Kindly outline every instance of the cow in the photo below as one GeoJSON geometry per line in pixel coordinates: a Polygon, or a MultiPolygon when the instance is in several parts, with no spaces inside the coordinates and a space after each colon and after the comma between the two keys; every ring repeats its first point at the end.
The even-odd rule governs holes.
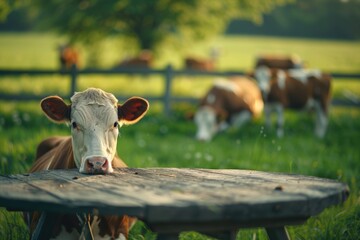
{"type": "Polygon", "coordinates": [[[262,55],[257,57],[255,64],[255,69],[261,66],[265,66],[271,69],[280,69],[284,70],[295,69],[299,69],[303,68],[303,63],[301,59],[297,56],[293,55],[292,56],[284,55],[262,55]]]}
{"type": "MultiPolygon", "coordinates": [[[[64,169],[77,168],[81,173],[88,174],[109,174],[113,172],[115,168],[124,168],[128,166],[118,157],[116,151],[119,128],[123,125],[133,124],[140,120],[147,112],[149,105],[148,101],[139,97],[133,97],[127,100],[124,104],[120,105],[114,95],[95,88],[90,88],[82,92],[77,92],[71,98],[71,104],[66,104],[63,99],[57,96],[51,96],[47,97],[41,101],[41,107],[46,116],[51,120],[57,123],[69,123],[71,130],[71,136],[51,137],[44,140],[38,145],[36,157],[37,158],[29,172],[34,172],[51,169],[64,169]]],[[[88,217],[94,239],[127,239],[129,230],[137,219],[127,216],[108,216],[92,215],[88,217]]],[[[51,239],[78,239],[82,236],[81,217],[75,214],[58,214],[54,220],[57,224],[51,232],[51,239]]],[[[25,220],[28,224],[31,233],[33,232],[39,220],[40,212],[24,213],[25,220]]]]}
{"type": "Polygon", "coordinates": [[[61,70],[66,70],[71,69],[72,66],[75,65],[79,66],[79,56],[78,52],[75,48],[68,44],[64,44],[66,45],[61,45],[58,47],[60,66],[61,70]]]}
{"type": "Polygon", "coordinates": [[[185,58],[185,68],[191,70],[207,71],[211,71],[215,70],[215,63],[214,59],[209,59],[199,58],[190,56],[185,58]]]}
{"type": "Polygon", "coordinates": [[[213,48],[210,49],[209,58],[202,58],[191,56],[186,57],[184,60],[185,68],[190,70],[209,71],[214,71],[216,67],[216,63],[218,58],[220,54],[220,52],[218,48],[213,47],[213,48]]]}
{"type": "Polygon", "coordinates": [[[200,101],[199,107],[193,117],[197,127],[196,139],[206,141],[210,141],[217,133],[226,129],[231,126],[240,127],[245,123],[252,119],[261,115],[264,106],[261,93],[255,81],[249,77],[241,76],[237,76],[226,79],[220,79],[216,80],[211,88],[200,101]]]}
{"type": "Polygon", "coordinates": [[[303,69],[291,69],[287,71],[276,69],[271,69],[265,66],[259,66],[255,71],[254,76],[258,83],[262,93],[265,105],[264,109],[266,126],[270,127],[271,123],[271,115],[274,110],[277,114],[277,137],[283,137],[284,133],[283,127],[284,125],[284,108],[299,109],[314,109],[316,113],[315,128],[315,135],[321,139],[325,136],[328,123],[328,110],[331,97],[331,74],[323,73],[319,70],[303,69]]]}
{"type": "Polygon", "coordinates": [[[139,68],[150,68],[152,65],[153,59],[153,55],[151,51],[149,50],[144,50],[140,52],[139,55],[131,58],[126,58],[114,67],[117,68],[122,67],[139,68]]]}

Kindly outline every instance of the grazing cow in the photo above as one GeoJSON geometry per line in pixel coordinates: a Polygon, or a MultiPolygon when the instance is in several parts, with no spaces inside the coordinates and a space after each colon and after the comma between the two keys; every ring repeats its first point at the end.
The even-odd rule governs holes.
{"type": "Polygon", "coordinates": [[[120,62],[115,68],[122,67],[126,67],[145,68],[150,68],[152,65],[153,59],[153,55],[151,51],[149,50],[143,50],[138,56],[131,58],[127,58],[120,62]]]}
{"type": "Polygon", "coordinates": [[[185,68],[187,69],[194,70],[207,71],[211,71],[215,70],[215,63],[214,59],[204,59],[193,57],[186,57],[185,60],[185,68]]]}
{"type": "Polygon", "coordinates": [[[67,44],[59,46],[58,50],[59,52],[59,57],[61,70],[71,69],[72,66],[75,65],[79,66],[79,58],[78,53],[76,49],[67,44]]]}
{"type": "Polygon", "coordinates": [[[256,59],[255,68],[257,68],[261,66],[265,66],[271,69],[280,69],[284,70],[295,69],[299,69],[303,68],[303,64],[299,57],[295,56],[277,55],[263,55],[261,56],[260,56],[256,59]]]}
{"type": "Polygon", "coordinates": [[[201,58],[190,56],[185,58],[185,62],[184,60],[186,70],[187,69],[193,70],[208,71],[214,71],[216,67],[216,63],[218,58],[220,54],[220,52],[218,48],[211,48],[210,53],[210,57],[208,58],[201,58]]]}
{"type": "Polygon", "coordinates": [[[247,77],[242,77],[235,77],[225,80],[224,79],[215,81],[214,85],[207,93],[204,98],[201,99],[199,108],[196,112],[194,118],[197,128],[196,138],[199,140],[209,141],[218,132],[226,129],[231,125],[238,127],[240,127],[252,118],[261,115],[263,108],[263,102],[261,93],[255,81],[247,77]]]}
{"type": "Polygon", "coordinates": [[[330,101],[331,76],[328,74],[322,73],[318,70],[298,69],[294,69],[286,71],[283,70],[271,69],[265,66],[261,66],[256,69],[254,74],[262,93],[265,104],[264,112],[265,112],[266,125],[269,127],[271,124],[271,114],[274,109],[277,113],[277,133],[278,137],[282,137],[284,133],[283,127],[284,123],[284,115],[283,117],[284,108],[300,109],[305,108],[313,108],[316,112],[315,135],[321,138],[325,136],[328,123],[328,108],[330,101]]]}
{"type": "MultiPolygon", "coordinates": [[[[111,94],[95,88],[90,88],[85,91],[76,93],[71,99],[71,105],[66,104],[60,97],[52,96],[46,98],[42,100],[41,105],[42,109],[48,118],[58,123],[66,122],[70,124],[71,130],[71,137],[55,137],[49,138],[40,143],[37,150],[37,158],[30,170],[30,172],[52,169],[63,169],[78,168],[79,172],[89,174],[107,174],[113,172],[113,168],[118,167],[126,167],[126,164],[117,156],[116,151],[117,141],[119,129],[122,125],[132,124],[138,121],[144,116],[148,109],[148,102],[144,99],[137,97],[130,98],[125,103],[121,105],[117,103],[117,99],[111,94]]],[[[128,216],[103,216],[91,215],[89,218],[92,233],[95,239],[127,239],[129,230],[136,220],[128,216]]],[[[60,239],[79,239],[83,233],[79,217],[75,214],[59,214],[54,220],[57,224],[51,233],[53,238],[60,239]]],[[[30,228],[30,232],[33,232],[39,219],[40,213],[36,212],[31,214],[25,213],[25,218],[30,228]]]]}

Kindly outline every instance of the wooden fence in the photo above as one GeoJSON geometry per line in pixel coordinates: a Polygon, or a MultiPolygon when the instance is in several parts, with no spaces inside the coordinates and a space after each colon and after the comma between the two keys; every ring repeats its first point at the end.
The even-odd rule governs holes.
{"type": "MultiPolygon", "coordinates": [[[[163,69],[151,69],[129,68],[103,69],[105,70],[97,69],[77,69],[75,64],[70,70],[33,70],[31,69],[15,70],[0,69],[0,76],[14,76],[25,75],[32,76],[57,75],[66,75],[70,76],[70,80],[71,82],[69,91],[66,97],[70,98],[77,89],[77,77],[80,75],[90,75],[94,74],[109,75],[127,74],[150,75],[163,75],[165,87],[164,93],[160,96],[143,96],[151,101],[162,101],[164,105],[164,114],[169,115],[171,112],[171,102],[195,102],[199,99],[192,97],[177,97],[172,95],[172,83],[177,76],[222,76],[243,75],[245,71],[224,71],[220,72],[216,71],[199,71],[183,69],[185,70],[176,70],[170,65],[169,65],[163,69]]],[[[0,100],[16,100],[20,101],[35,100],[40,100],[48,95],[12,94],[0,93],[0,100]]],[[[334,99],[332,103],[336,105],[356,106],[360,107],[360,101],[342,100],[334,99]]],[[[360,73],[351,74],[343,73],[331,73],[334,78],[360,79],[360,73]]],[[[126,96],[116,96],[119,100],[126,99],[126,96]]]]}

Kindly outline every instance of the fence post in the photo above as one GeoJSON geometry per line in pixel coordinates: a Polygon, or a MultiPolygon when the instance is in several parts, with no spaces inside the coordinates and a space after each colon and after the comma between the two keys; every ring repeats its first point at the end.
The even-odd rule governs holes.
{"type": "Polygon", "coordinates": [[[71,77],[71,81],[69,97],[71,97],[75,92],[77,88],[76,84],[78,71],[77,69],[77,65],[75,64],[74,63],[71,67],[71,71],[70,73],[71,77]]]}
{"type": "Polygon", "coordinates": [[[166,116],[170,116],[171,112],[171,87],[173,75],[173,69],[171,64],[170,64],[166,67],[165,72],[165,85],[164,102],[164,113],[166,116]]]}

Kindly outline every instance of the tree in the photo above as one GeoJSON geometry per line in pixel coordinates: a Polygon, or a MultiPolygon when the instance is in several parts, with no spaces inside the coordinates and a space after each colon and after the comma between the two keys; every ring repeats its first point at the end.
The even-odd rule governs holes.
{"type": "Polygon", "coordinates": [[[293,0],[223,0],[219,1],[199,0],[108,0],[66,0],[62,1],[54,0],[34,0],[35,4],[41,14],[39,19],[43,19],[42,23],[42,27],[50,29],[56,29],[59,33],[67,35],[74,42],[93,43],[99,41],[106,36],[118,34],[131,37],[136,40],[140,49],[149,49],[154,50],[172,37],[184,41],[191,41],[205,38],[223,31],[229,21],[233,18],[246,18],[255,21],[261,21],[261,17],[264,12],[268,12],[277,6],[282,5],[293,0]]]}
{"type": "Polygon", "coordinates": [[[21,6],[27,3],[27,0],[0,0],[0,22],[5,21],[10,12],[16,8],[21,6]]]}

